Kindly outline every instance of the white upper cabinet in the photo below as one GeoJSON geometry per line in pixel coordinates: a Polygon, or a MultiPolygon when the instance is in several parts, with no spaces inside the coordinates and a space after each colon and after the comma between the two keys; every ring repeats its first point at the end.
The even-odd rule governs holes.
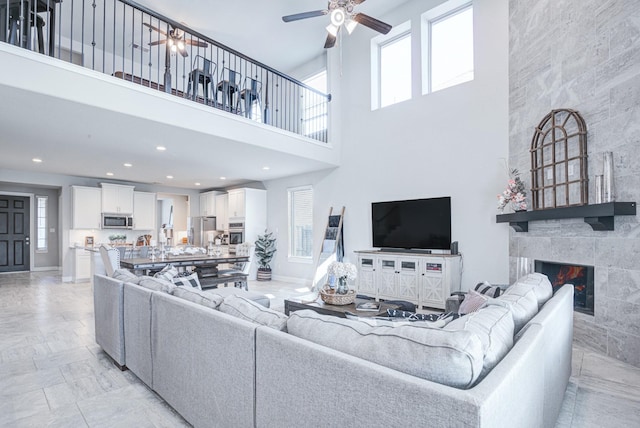
{"type": "Polygon", "coordinates": [[[200,193],[200,216],[216,216],[216,196],[220,193],[216,191],[209,191],[211,192],[200,193]]]}
{"type": "Polygon", "coordinates": [[[133,229],[138,230],[155,230],[156,212],[156,193],[140,192],[135,191],[134,194],[133,219],[133,229]]]}
{"type": "Polygon", "coordinates": [[[236,189],[228,191],[228,217],[245,217],[245,189],[236,189]]]}
{"type": "Polygon", "coordinates": [[[225,193],[216,195],[215,201],[216,207],[216,228],[219,230],[228,230],[228,195],[225,193]]]}
{"type": "Polygon", "coordinates": [[[128,186],[105,183],[101,183],[102,189],[102,213],[110,213],[133,214],[134,209],[134,186],[128,186]]]}
{"type": "Polygon", "coordinates": [[[101,229],[101,189],[93,187],[72,186],[72,229],[101,229]]]}

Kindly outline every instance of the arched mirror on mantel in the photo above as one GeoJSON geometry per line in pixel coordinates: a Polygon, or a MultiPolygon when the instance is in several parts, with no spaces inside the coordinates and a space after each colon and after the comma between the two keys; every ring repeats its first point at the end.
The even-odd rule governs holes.
{"type": "Polygon", "coordinates": [[[544,117],[536,129],[531,144],[531,185],[532,205],[534,210],[540,210],[563,207],[588,205],[587,142],[587,134],[585,121],[577,111],[569,109],[555,109],[544,117]]]}

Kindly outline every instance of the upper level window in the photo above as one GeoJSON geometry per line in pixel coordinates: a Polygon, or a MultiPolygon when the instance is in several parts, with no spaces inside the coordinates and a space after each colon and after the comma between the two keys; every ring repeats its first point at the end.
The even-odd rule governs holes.
{"type": "Polygon", "coordinates": [[[313,242],[312,238],[313,232],[313,190],[311,186],[305,186],[288,189],[289,221],[289,257],[294,258],[311,260],[313,255],[313,242]]]}
{"type": "MultiPolygon", "coordinates": [[[[302,118],[303,134],[322,141],[326,141],[326,135],[324,139],[316,138],[327,132],[327,101],[325,97],[312,91],[302,89],[303,93],[302,118]]],[[[324,70],[304,80],[303,83],[312,88],[324,94],[328,93],[327,72],[328,71],[324,70]]]]}
{"type": "Polygon", "coordinates": [[[48,248],[47,229],[47,212],[48,198],[45,196],[36,196],[36,219],[37,225],[36,230],[37,244],[36,251],[46,252],[48,248]]]}
{"type": "Polygon", "coordinates": [[[377,109],[410,99],[412,94],[412,82],[411,75],[412,65],[411,48],[412,40],[410,22],[395,26],[389,34],[375,37],[372,41],[371,49],[372,57],[372,109],[377,109]]]}
{"type": "Polygon", "coordinates": [[[451,0],[423,14],[423,93],[433,92],[465,82],[473,80],[474,76],[473,11],[473,5],[466,0],[451,0]]]}

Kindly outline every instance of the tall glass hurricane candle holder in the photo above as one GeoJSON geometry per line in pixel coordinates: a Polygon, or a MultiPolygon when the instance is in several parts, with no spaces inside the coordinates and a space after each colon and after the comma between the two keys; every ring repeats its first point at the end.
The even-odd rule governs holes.
{"type": "Polygon", "coordinates": [[[603,202],[613,202],[615,199],[613,177],[613,157],[612,152],[604,152],[603,157],[603,202]]]}

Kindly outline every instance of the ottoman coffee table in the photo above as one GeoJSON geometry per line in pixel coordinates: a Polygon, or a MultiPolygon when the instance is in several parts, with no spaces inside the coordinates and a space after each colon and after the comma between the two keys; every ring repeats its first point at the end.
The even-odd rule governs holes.
{"type": "Polygon", "coordinates": [[[380,307],[378,311],[364,311],[356,309],[356,305],[365,302],[370,302],[373,300],[362,299],[356,298],[354,303],[347,305],[330,305],[322,301],[319,296],[315,302],[304,302],[298,299],[294,299],[284,300],[284,310],[286,315],[298,310],[309,309],[321,314],[346,318],[346,312],[362,317],[366,317],[387,316],[387,309],[398,309],[399,305],[380,302],[380,307]]]}

